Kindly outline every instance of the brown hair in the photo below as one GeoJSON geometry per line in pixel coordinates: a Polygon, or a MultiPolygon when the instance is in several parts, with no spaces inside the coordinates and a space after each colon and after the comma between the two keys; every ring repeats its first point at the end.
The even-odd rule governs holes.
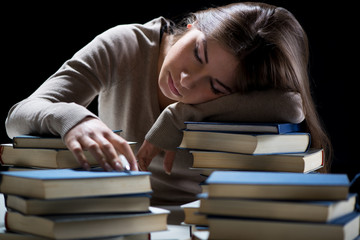
{"type": "MultiPolygon", "coordinates": [[[[311,94],[308,73],[308,65],[309,53],[307,36],[300,24],[290,12],[283,8],[261,3],[237,3],[215,8],[211,8],[193,13],[184,21],[182,25],[189,23],[204,33],[207,38],[216,41],[230,51],[239,59],[238,74],[238,91],[243,94],[254,90],[279,89],[290,91],[299,92],[302,97],[305,120],[307,130],[311,135],[313,148],[323,148],[326,156],[325,166],[322,171],[327,172],[329,170],[332,153],[330,141],[325,132],[315,107],[311,94]]],[[[181,36],[185,28],[182,27],[175,29],[174,35],[181,36]]]]}

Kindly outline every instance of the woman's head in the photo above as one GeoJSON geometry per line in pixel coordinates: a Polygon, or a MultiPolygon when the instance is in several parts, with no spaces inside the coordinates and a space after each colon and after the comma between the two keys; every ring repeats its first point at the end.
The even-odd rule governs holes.
{"type": "MultiPolygon", "coordinates": [[[[227,59],[226,65],[231,65],[232,69],[221,69],[220,64],[216,64],[212,69],[218,68],[225,76],[230,70],[233,76],[231,87],[232,92],[246,93],[255,90],[265,90],[274,88],[295,91],[302,93],[309,88],[307,72],[308,58],[308,44],[307,37],[301,26],[292,14],[288,11],[282,8],[262,3],[236,3],[228,5],[196,12],[192,14],[183,22],[181,27],[175,29],[175,40],[179,39],[181,44],[188,35],[190,31],[196,30],[201,32],[203,41],[211,42],[213,46],[217,46],[225,52],[232,55],[233,59],[227,59]],[[192,25],[190,29],[185,26],[192,25]]],[[[182,59],[180,54],[177,58],[177,63],[182,59]]],[[[180,44],[176,41],[174,46],[178,47],[180,44]]],[[[208,76],[211,77],[221,79],[219,76],[208,76]]],[[[201,41],[197,43],[201,48],[201,41]]],[[[175,60],[169,64],[176,64],[175,60]]],[[[212,98],[205,98],[206,102],[212,98]]],[[[190,101],[185,103],[199,103],[190,101]]],[[[217,58],[212,57],[212,61],[217,58]]],[[[169,63],[165,61],[165,66],[169,63]]]]}
{"type": "Polygon", "coordinates": [[[162,64],[159,76],[159,86],[163,94],[172,100],[190,104],[196,104],[208,101],[237,91],[236,80],[238,62],[235,56],[230,52],[213,40],[208,40],[203,33],[196,28],[193,28],[192,25],[188,25],[188,31],[174,44],[170,47],[162,64]]]}
{"type": "Polygon", "coordinates": [[[231,52],[238,59],[237,76],[238,91],[245,93],[254,90],[263,90],[271,88],[275,88],[295,91],[299,91],[299,85],[307,83],[308,45],[307,36],[298,22],[292,14],[285,9],[262,3],[236,3],[221,7],[200,11],[193,14],[187,21],[192,22],[195,27],[205,34],[207,39],[213,39],[231,52]]]}
{"type": "MultiPolygon", "coordinates": [[[[215,78],[222,79],[227,79],[223,84],[229,85],[232,91],[226,91],[222,94],[213,96],[209,98],[199,98],[197,102],[188,101],[184,103],[197,103],[210,100],[236,91],[242,94],[256,90],[277,89],[298,92],[302,95],[304,112],[306,117],[306,125],[312,136],[312,147],[322,147],[327,151],[332,147],[323,129],[311,96],[308,75],[308,60],[309,54],[307,37],[301,26],[292,14],[283,8],[261,3],[236,3],[228,5],[196,12],[192,14],[182,23],[182,27],[174,28],[175,45],[195,29],[201,36],[197,43],[193,42],[193,53],[201,49],[198,53],[205,57],[201,43],[206,41],[208,47],[216,47],[228,55],[225,59],[226,63],[221,65],[217,63],[211,68],[218,68],[215,78]],[[190,30],[186,28],[186,24],[192,24],[190,30]],[[221,71],[226,78],[221,77],[221,71]]],[[[181,68],[177,74],[181,80],[181,68]]],[[[174,58],[172,64],[177,64],[174,58]]],[[[218,57],[213,55],[212,60],[218,57]]]]}

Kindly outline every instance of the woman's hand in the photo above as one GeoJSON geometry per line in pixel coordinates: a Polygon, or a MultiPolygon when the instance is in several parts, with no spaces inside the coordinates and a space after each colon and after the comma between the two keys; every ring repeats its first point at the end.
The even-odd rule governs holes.
{"type": "Polygon", "coordinates": [[[100,120],[91,117],[87,117],[82,121],[66,133],[64,137],[64,141],[68,148],[74,155],[84,169],[90,169],[90,166],[84,154],[83,150],[88,150],[95,158],[101,166],[104,169],[108,171],[115,170],[121,171],[125,169],[119,158],[119,154],[123,154],[129,162],[131,170],[137,171],[138,169],[136,160],[131,148],[125,140],[110,129],[100,120]]]}
{"type": "MultiPolygon", "coordinates": [[[[150,164],[153,158],[163,150],[155,146],[149,142],[145,140],[144,141],[138,152],[137,156],[139,169],[143,171],[147,171],[150,164]]],[[[173,151],[165,151],[165,155],[163,165],[165,171],[169,176],[171,173],[171,171],[173,164],[175,156],[175,152],[173,151]]]]}

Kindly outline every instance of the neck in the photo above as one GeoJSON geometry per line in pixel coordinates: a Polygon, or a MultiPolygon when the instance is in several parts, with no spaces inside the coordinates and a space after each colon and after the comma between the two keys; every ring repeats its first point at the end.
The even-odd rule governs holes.
{"type": "MultiPolygon", "coordinates": [[[[158,63],[158,76],[159,76],[162,65],[166,56],[168,52],[171,47],[172,35],[170,35],[166,33],[164,33],[161,40],[159,56],[158,63]]],[[[163,110],[169,105],[175,102],[175,101],[166,97],[162,92],[158,85],[157,91],[158,89],[158,98],[159,104],[161,111],[163,110]]]]}

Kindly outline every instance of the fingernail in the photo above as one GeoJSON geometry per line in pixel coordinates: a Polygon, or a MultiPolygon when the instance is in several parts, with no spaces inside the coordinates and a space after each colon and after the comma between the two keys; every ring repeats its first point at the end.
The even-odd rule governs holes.
{"type": "Polygon", "coordinates": [[[105,170],[108,171],[112,171],[113,170],[111,166],[106,162],[104,165],[105,170]]]}
{"type": "Polygon", "coordinates": [[[166,171],[164,172],[168,175],[171,175],[171,171],[166,171]]]}
{"type": "Polygon", "coordinates": [[[123,171],[123,169],[119,162],[115,162],[115,170],[119,171],[123,171]]]}
{"type": "Polygon", "coordinates": [[[84,168],[86,170],[90,170],[90,167],[88,163],[87,162],[83,162],[82,164],[82,168],[84,168]]]}

